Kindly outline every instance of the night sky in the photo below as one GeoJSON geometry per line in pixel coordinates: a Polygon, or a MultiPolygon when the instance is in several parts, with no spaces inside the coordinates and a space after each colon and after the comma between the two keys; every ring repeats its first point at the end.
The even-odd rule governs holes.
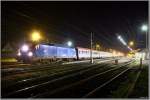
{"type": "Polygon", "coordinates": [[[69,40],[73,41],[75,46],[90,47],[90,33],[93,32],[94,34],[94,43],[99,43],[107,48],[112,48],[123,51],[127,51],[126,47],[117,40],[117,34],[119,34],[123,37],[126,42],[130,42],[128,41],[133,40],[137,43],[136,44],[135,48],[141,48],[145,47],[145,35],[140,29],[141,25],[148,23],[148,2],[144,1],[120,1],[122,2],[116,1],[107,2],[101,1],[75,2],[71,1],[63,2],[51,2],[53,1],[42,2],[38,1],[38,2],[25,1],[19,2],[15,1],[11,2],[2,2],[1,25],[2,29],[1,33],[2,39],[2,46],[8,42],[18,44],[23,42],[23,39],[28,39],[31,32],[34,29],[40,30],[42,34],[45,38],[48,38],[50,42],[57,43],[64,43],[69,40]]]}

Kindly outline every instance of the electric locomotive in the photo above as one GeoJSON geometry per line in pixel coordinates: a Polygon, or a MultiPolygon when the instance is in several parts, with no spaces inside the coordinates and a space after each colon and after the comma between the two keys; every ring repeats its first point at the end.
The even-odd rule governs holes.
{"type": "Polygon", "coordinates": [[[22,60],[24,62],[28,62],[43,61],[51,61],[62,60],[75,59],[77,58],[76,53],[76,52],[75,48],[67,47],[61,45],[55,44],[51,44],[43,43],[37,44],[27,43],[23,45],[22,46],[18,51],[18,56],[19,60],[22,60]]]}

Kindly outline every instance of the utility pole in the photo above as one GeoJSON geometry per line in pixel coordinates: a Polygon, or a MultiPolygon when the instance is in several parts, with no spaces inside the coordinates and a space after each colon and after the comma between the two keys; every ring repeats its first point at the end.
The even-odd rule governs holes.
{"type": "Polygon", "coordinates": [[[146,33],[145,37],[146,35],[146,52],[145,59],[147,60],[149,57],[148,52],[149,52],[148,39],[148,32],[147,29],[145,33],[146,33]]]}
{"type": "Polygon", "coordinates": [[[92,31],[91,34],[91,48],[90,53],[91,63],[93,63],[92,50],[93,41],[92,38],[92,31]]]}
{"type": "Polygon", "coordinates": [[[146,59],[149,59],[149,38],[148,29],[146,32],[146,59]]]}
{"type": "Polygon", "coordinates": [[[146,54],[145,58],[147,61],[147,53],[148,55],[147,50],[148,52],[147,43],[147,29],[145,33],[146,33],[145,37],[146,35],[146,54]]]}
{"type": "Polygon", "coordinates": [[[149,44],[150,46],[149,42],[150,44],[149,36],[149,31],[147,31],[147,38],[148,42],[147,46],[148,50],[148,61],[150,58],[150,47],[149,44]]]}

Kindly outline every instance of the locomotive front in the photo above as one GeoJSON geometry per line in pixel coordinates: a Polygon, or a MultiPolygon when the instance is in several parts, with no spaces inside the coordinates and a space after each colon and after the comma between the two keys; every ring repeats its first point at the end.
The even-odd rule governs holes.
{"type": "Polygon", "coordinates": [[[34,53],[34,50],[31,44],[25,44],[23,45],[19,48],[18,52],[17,56],[18,54],[18,60],[23,60],[21,61],[26,62],[31,61],[34,55],[33,51],[34,53]]]}

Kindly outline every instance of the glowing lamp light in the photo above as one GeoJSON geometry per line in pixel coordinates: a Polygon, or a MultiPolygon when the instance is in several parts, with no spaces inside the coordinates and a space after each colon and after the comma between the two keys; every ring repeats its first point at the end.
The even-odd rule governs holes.
{"type": "Polygon", "coordinates": [[[133,40],[132,42],[131,40],[129,43],[130,46],[133,46],[134,44],[133,40]]]}
{"type": "Polygon", "coordinates": [[[117,54],[115,50],[114,49],[112,53],[114,57],[115,55],[116,57],[116,53],[117,54]]]}
{"type": "Polygon", "coordinates": [[[120,40],[121,38],[120,34],[117,38],[120,40]]]}
{"type": "Polygon", "coordinates": [[[41,38],[40,33],[36,31],[34,31],[31,36],[32,41],[39,41],[41,38]]]}
{"type": "Polygon", "coordinates": [[[147,31],[148,29],[147,25],[144,25],[141,27],[142,31],[147,31]]]}
{"type": "Polygon", "coordinates": [[[21,56],[21,53],[19,51],[17,55],[20,56],[21,56]]]}
{"type": "Polygon", "coordinates": [[[29,49],[28,45],[23,45],[21,49],[23,52],[27,52],[29,49]]]}
{"type": "Polygon", "coordinates": [[[146,55],[145,53],[139,53],[139,52],[135,54],[136,59],[138,59],[142,58],[142,60],[144,60],[146,55]]]}
{"type": "Polygon", "coordinates": [[[126,43],[120,35],[117,37],[123,45],[128,45],[126,43]]]}
{"type": "Polygon", "coordinates": [[[69,47],[72,46],[72,42],[70,41],[69,40],[67,44],[69,47]]]}
{"type": "Polygon", "coordinates": [[[127,48],[131,51],[134,50],[128,46],[127,48]]]}
{"type": "Polygon", "coordinates": [[[33,56],[33,54],[34,53],[30,52],[28,54],[29,57],[33,56]]]}

